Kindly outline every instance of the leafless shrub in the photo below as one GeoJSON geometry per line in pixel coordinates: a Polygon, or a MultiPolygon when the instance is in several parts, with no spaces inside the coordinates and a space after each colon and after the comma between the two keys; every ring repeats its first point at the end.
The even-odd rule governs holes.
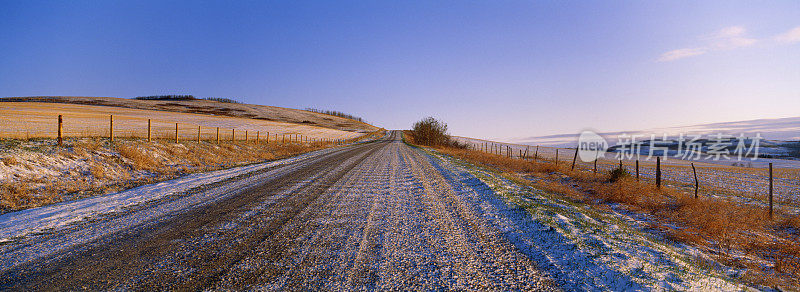
{"type": "Polygon", "coordinates": [[[432,117],[427,117],[414,124],[410,133],[415,143],[427,146],[447,146],[451,144],[450,138],[447,133],[448,128],[447,124],[432,117]]]}

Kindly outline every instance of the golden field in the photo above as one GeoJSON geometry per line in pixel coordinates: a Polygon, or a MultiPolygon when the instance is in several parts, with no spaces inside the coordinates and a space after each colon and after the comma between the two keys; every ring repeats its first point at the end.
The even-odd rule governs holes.
{"type": "Polygon", "coordinates": [[[0,102],[0,138],[26,139],[31,138],[55,138],[57,134],[57,123],[58,115],[63,115],[63,137],[107,137],[109,133],[109,116],[114,115],[114,136],[126,138],[147,138],[148,119],[151,119],[152,138],[174,139],[176,122],[178,125],[178,134],[180,140],[196,140],[199,125],[202,140],[216,140],[216,127],[220,127],[220,139],[230,140],[235,128],[236,140],[244,140],[246,130],[249,139],[255,139],[257,132],[263,140],[268,132],[274,140],[276,134],[280,137],[286,134],[300,134],[306,137],[332,139],[348,139],[360,137],[363,133],[339,130],[309,125],[266,120],[226,116],[125,108],[119,107],[54,103],[16,102],[0,102]]]}

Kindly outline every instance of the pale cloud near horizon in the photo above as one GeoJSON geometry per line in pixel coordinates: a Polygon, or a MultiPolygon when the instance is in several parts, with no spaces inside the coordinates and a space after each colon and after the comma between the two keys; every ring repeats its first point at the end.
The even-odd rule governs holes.
{"type": "MultiPolygon", "coordinates": [[[[729,50],[751,46],[762,41],[748,36],[745,27],[741,26],[729,26],[715,33],[699,38],[707,44],[692,48],[684,48],[668,51],[660,55],[657,62],[667,62],[676,60],[705,54],[713,51],[724,50],[729,50]]],[[[800,27],[796,27],[786,32],[775,36],[772,39],[780,43],[793,43],[800,42],[800,27]]]]}
{"type": "Polygon", "coordinates": [[[700,55],[706,53],[706,50],[702,48],[686,48],[682,49],[678,49],[663,53],[658,60],[660,62],[664,62],[700,55]]]}
{"type": "Polygon", "coordinates": [[[785,33],[775,36],[774,39],[779,42],[786,43],[793,43],[800,42],[800,26],[798,26],[785,33]]]}

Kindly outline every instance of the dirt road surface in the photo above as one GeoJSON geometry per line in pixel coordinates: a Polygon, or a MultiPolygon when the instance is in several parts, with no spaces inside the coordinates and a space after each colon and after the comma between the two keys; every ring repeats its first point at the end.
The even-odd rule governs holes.
{"type": "Polygon", "coordinates": [[[394,131],[383,139],[310,155],[295,163],[267,168],[129,208],[124,211],[88,219],[59,230],[29,236],[14,243],[0,245],[0,290],[88,290],[121,289],[193,290],[244,289],[273,290],[409,289],[420,290],[461,289],[552,289],[553,281],[538,269],[535,262],[515,248],[491,221],[486,219],[466,182],[433,165],[426,154],[403,143],[399,132],[394,131]]]}

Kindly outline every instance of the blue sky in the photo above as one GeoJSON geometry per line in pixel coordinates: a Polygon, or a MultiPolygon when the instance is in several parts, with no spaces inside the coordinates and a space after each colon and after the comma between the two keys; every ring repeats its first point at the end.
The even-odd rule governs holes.
{"type": "Polygon", "coordinates": [[[192,94],[199,97],[228,97],[251,103],[298,108],[312,107],[350,112],[386,128],[405,128],[428,114],[445,120],[454,135],[499,139],[579,132],[584,129],[619,131],[754,119],[800,116],[800,1],[767,2],[760,1],[432,1],[0,1],[0,96],[61,95],[130,97],[159,94],[192,94]]]}

